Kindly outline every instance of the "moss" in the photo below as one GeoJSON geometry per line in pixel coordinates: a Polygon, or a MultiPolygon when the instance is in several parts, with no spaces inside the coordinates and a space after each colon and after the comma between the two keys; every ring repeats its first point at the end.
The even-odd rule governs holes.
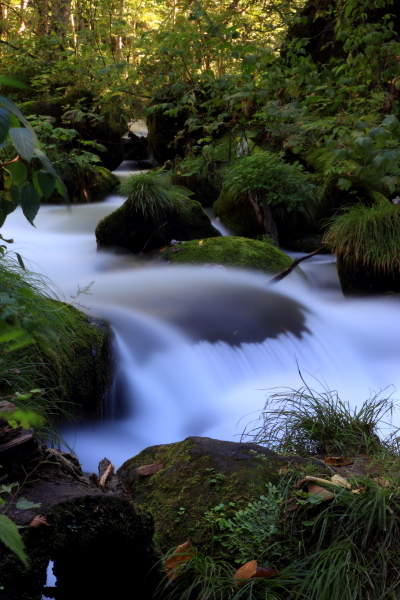
{"type": "Polygon", "coordinates": [[[229,266],[256,269],[270,273],[277,273],[288,267],[292,261],[288,256],[267,241],[259,241],[241,237],[226,236],[224,237],[203,239],[201,245],[197,239],[178,246],[169,248],[165,252],[165,257],[175,263],[204,263],[215,263],[229,266]]]}
{"type": "Polygon", "coordinates": [[[60,302],[54,302],[59,324],[55,326],[55,332],[59,339],[57,346],[41,349],[42,366],[40,368],[53,384],[60,402],[65,401],[75,406],[74,412],[83,412],[91,414],[99,412],[106,393],[111,381],[112,371],[111,348],[111,329],[105,322],[89,317],[71,305],[60,302]]]}
{"type": "MultiPolygon", "coordinates": [[[[68,190],[70,201],[74,203],[83,203],[101,200],[114,191],[120,182],[118,178],[105,167],[97,166],[88,166],[83,168],[74,163],[63,163],[62,167],[59,172],[68,190]]],[[[47,202],[54,202],[63,201],[58,192],[54,192],[47,202]]]]}
{"type": "Polygon", "coordinates": [[[186,210],[179,213],[167,213],[165,217],[165,223],[160,225],[150,218],[144,218],[142,214],[129,208],[129,203],[125,202],[122,206],[102,220],[96,228],[96,238],[100,246],[117,246],[125,248],[133,252],[149,251],[169,243],[171,239],[188,240],[204,237],[221,236],[220,232],[212,226],[210,220],[198,202],[193,200],[186,200],[186,210]]]}
{"type": "Polygon", "coordinates": [[[219,217],[226,227],[228,227],[233,234],[238,236],[253,237],[266,233],[263,225],[259,223],[255,214],[254,210],[248,200],[244,197],[239,200],[235,198],[231,198],[227,192],[223,190],[218,199],[213,205],[213,209],[216,216],[219,217]]]}
{"type": "Polygon", "coordinates": [[[222,503],[233,513],[255,500],[266,491],[267,482],[277,483],[280,477],[279,468],[290,461],[307,463],[304,459],[290,458],[283,458],[270,451],[255,444],[243,444],[213,440],[209,438],[190,437],[179,443],[155,446],[146,449],[138,455],[124,463],[118,473],[130,490],[135,503],[146,506],[154,516],[156,536],[163,551],[182,543],[189,538],[195,546],[206,552],[211,551],[214,542],[212,529],[205,518],[205,512],[222,503]],[[150,476],[140,476],[134,471],[140,466],[154,463],[162,464],[162,469],[150,476]]]}

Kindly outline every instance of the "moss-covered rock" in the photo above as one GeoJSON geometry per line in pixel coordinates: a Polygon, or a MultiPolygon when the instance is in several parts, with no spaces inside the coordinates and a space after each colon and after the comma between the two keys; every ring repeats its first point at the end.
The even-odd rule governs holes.
{"type": "Polygon", "coordinates": [[[54,386],[56,395],[60,402],[68,402],[71,409],[76,413],[95,414],[100,412],[107,391],[110,385],[113,371],[112,358],[112,332],[110,326],[103,321],[88,316],[71,305],[56,301],[55,308],[59,325],[52,325],[55,334],[58,338],[57,344],[53,346],[48,345],[39,350],[41,358],[41,363],[38,368],[54,386]]]}
{"type": "MultiPolygon", "coordinates": [[[[279,472],[282,467],[290,463],[293,468],[309,465],[312,461],[296,457],[281,457],[274,452],[253,443],[237,443],[198,437],[190,437],[182,442],[150,447],[123,464],[118,473],[131,492],[134,502],[150,509],[154,518],[156,535],[162,549],[166,550],[184,542],[189,538],[195,546],[209,552],[213,545],[213,529],[205,518],[205,513],[222,503],[228,508],[232,502],[231,512],[235,512],[266,493],[268,483],[276,484],[280,478],[279,472]],[[152,475],[142,476],[136,472],[137,467],[157,463],[162,468],[152,475]]],[[[214,554],[218,553],[214,546],[214,554]]]]}
{"type": "Polygon", "coordinates": [[[158,110],[147,116],[148,138],[149,149],[152,155],[158,164],[162,165],[169,160],[173,161],[177,155],[183,156],[184,152],[179,142],[175,142],[175,138],[180,130],[182,130],[185,122],[189,115],[186,113],[180,113],[177,117],[166,116],[162,111],[158,110]]]}
{"type": "Polygon", "coordinates": [[[223,189],[221,194],[213,206],[213,209],[215,214],[233,234],[238,236],[253,237],[266,233],[263,224],[259,222],[252,206],[248,200],[244,197],[239,199],[233,198],[223,189]]]}
{"type": "Polygon", "coordinates": [[[165,212],[165,223],[157,223],[150,217],[144,217],[143,214],[130,208],[128,201],[115,211],[106,217],[96,226],[96,238],[100,247],[112,246],[125,248],[133,252],[150,251],[169,243],[171,239],[182,240],[191,240],[202,237],[206,238],[220,236],[220,232],[212,226],[209,218],[197,201],[187,199],[185,203],[185,210],[165,212]]]}
{"type": "Polygon", "coordinates": [[[173,263],[196,264],[212,263],[235,267],[255,269],[275,274],[287,268],[292,262],[290,258],[268,241],[260,241],[242,237],[225,236],[223,237],[189,241],[169,248],[164,251],[164,256],[173,263]]]}
{"type": "MultiPolygon", "coordinates": [[[[72,203],[82,203],[96,201],[104,199],[107,195],[112,193],[120,183],[119,179],[105,167],[97,166],[89,166],[85,168],[79,167],[71,163],[71,165],[65,164],[61,170],[60,174],[68,190],[69,198],[72,203]]],[[[63,201],[58,192],[54,192],[47,202],[59,202],[63,201]]]]}

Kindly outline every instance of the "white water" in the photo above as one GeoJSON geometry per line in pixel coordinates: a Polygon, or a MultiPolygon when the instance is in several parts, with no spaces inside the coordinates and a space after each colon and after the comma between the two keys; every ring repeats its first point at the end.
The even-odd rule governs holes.
{"type": "Polygon", "coordinates": [[[18,211],[8,218],[1,234],[16,239],[12,249],[20,252],[31,268],[48,276],[59,288],[67,301],[92,282],[91,295],[80,295],[77,299],[91,315],[108,319],[116,331],[117,373],[107,419],[100,423],[78,424],[63,429],[64,436],[77,453],[86,471],[96,470],[99,460],[106,456],[117,466],[148,445],[178,441],[190,435],[200,435],[233,440],[264,405],[268,388],[278,386],[300,387],[298,365],[311,385],[317,385],[313,377],[338,390],[342,398],[356,404],[368,397],[370,389],[378,390],[392,384],[396,393],[400,383],[399,356],[400,324],[398,317],[399,300],[392,298],[344,300],[340,292],[331,257],[319,256],[302,264],[308,280],[295,272],[269,290],[267,286],[268,276],[242,271],[152,264],[130,255],[96,251],[94,229],[100,219],[121,204],[123,199],[113,196],[103,203],[73,207],[42,207],[36,220],[36,229],[32,228],[18,211]],[[308,331],[298,332],[303,319],[308,331]],[[262,341],[268,331],[277,335],[262,341]]]}

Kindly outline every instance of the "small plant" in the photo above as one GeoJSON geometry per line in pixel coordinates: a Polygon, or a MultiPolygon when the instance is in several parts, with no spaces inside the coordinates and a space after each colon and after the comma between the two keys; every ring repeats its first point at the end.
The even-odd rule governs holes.
{"type": "Polygon", "coordinates": [[[158,224],[164,219],[167,212],[173,212],[177,213],[185,210],[185,204],[191,192],[185,188],[171,183],[170,175],[163,171],[150,171],[148,173],[133,175],[119,186],[116,190],[122,195],[128,197],[127,201],[130,211],[140,213],[143,217],[152,219],[158,224]]]}
{"type": "Polygon", "coordinates": [[[341,400],[337,392],[323,388],[320,392],[313,390],[302,379],[305,385],[299,389],[285,388],[269,396],[260,418],[261,424],[245,431],[243,436],[277,451],[287,454],[311,455],[322,454],[370,453],[392,448],[397,428],[387,423],[383,423],[384,419],[390,417],[397,405],[390,397],[384,397],[381,393],[372,395],[359,407],[351,408],[350,403],[341,400]],[[388,428],[382,440],[379,436],[383,424],[388,428]]]}
{"type": "Polygon", "coordinates": [[[205,514],[206,520],[215,527],[214,540],[220,543],[225,550],[221,553],[225,557],[235,557],[236,563],[244,563],[252,559],[263,559],[267,553],[271,555],[269,540],[278,530],[278,517],[284,498],[281,490],[272,484],[268,484],[268,494],[260,496],[259,500],[249,503],[244,509],[238,510],[232,518],[225,518],[224,505],[220,505],[205,514]]]}

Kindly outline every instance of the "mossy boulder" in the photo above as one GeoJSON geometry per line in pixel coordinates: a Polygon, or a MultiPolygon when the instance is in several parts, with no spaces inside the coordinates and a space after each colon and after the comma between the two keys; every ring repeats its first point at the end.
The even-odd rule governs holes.
{"type": "Polygon", "coordinates": [[[204,238],[220,236],[220,232],[212,226],[210,219],[204,211],[200,203],[194,200],[187,199],[183,210],[175,211],[165,211],[165,223],[157,223],[150,217],[144,217],[142,213],[131,208],[128,200],[115,211],[103,219],[96,227],[96,238],[100,247],[112,246],[125,248],[136,253],[144,251],[148,252],[169,243],[172,239],[181,240],[192,240],[198,238],[204,238]]]}
{"type": "Polygon", "coordinates": [[[211,263],[228,266],[255,269],[275,274],[280,272],[291,264],[291,259],[268,241],[259,241],[243,237],[226,236],[215,238],[189,241],[169,248],[164,251],[164,256],[173,263],[188,264],[198,264],[211,263]]]}
{"type": "Polygon", "coordinates": [[[213,209],[215,214],[234,235],[247,237],[251,238],[266,233],[263,224],[259,222],[250,201],[244,196],[241,198],[233,198],[223,189],[219,197],[213,205],[213,209]]]}
{"type": "Polygon", "coordinates": [[[188,113],[184,112],[175,117],[165,115],[160,109],[147,116],[148,138],[148,144],[151,155],[156,160],[158,164],[162,165],[169,160],[174,161],[177,155],[182,157],[184,153],[183,149],[179,141],[175,141],[178,132],[183,129],[185,122],[189,115],[188,113]]]}
{"type": "Polygon", "coordinates": [[[253,443],[241,443],[222,441],[200,437],[190,437],[182,442],[149,447],[136,456],[125,462],[119,470],[118,474],[130,491],[134,502],[149,509],[154,517],[156,536],[163,551],[167,550],[184,542],[189,538],[195,546],[206,552],[212,551],[213,543],[213,533],[212,528],[205,518],[205,513],[222,503],[228,508],[232,502],[231,511],[235,512],[266,493],[268,483],[277,484],[281,478],[280,469],[290,464],[293,469],[306,467],[315,462],[321,470],[321,463],[297,457],[282,457],[268,449],[253,443]],[[136,468],[152,464],[158,465],[159,471],[146,476],[137,473],[136,468]]]}
{"type": "MultiPolygon", "coordinates": [[[[69,198],[72,203],[82,203],[98,201],[103,199],[114,191],[121,181],[110,171],[104,167],[98,166],[88,166],[84,169],[80,167],[78,168],[74,165],[65,164],[59,171],[62,178],[68,190],[69,198]]],[[[47,202],[62,202],[63,200],[57,192],[54,192],[47,202]]]]}

